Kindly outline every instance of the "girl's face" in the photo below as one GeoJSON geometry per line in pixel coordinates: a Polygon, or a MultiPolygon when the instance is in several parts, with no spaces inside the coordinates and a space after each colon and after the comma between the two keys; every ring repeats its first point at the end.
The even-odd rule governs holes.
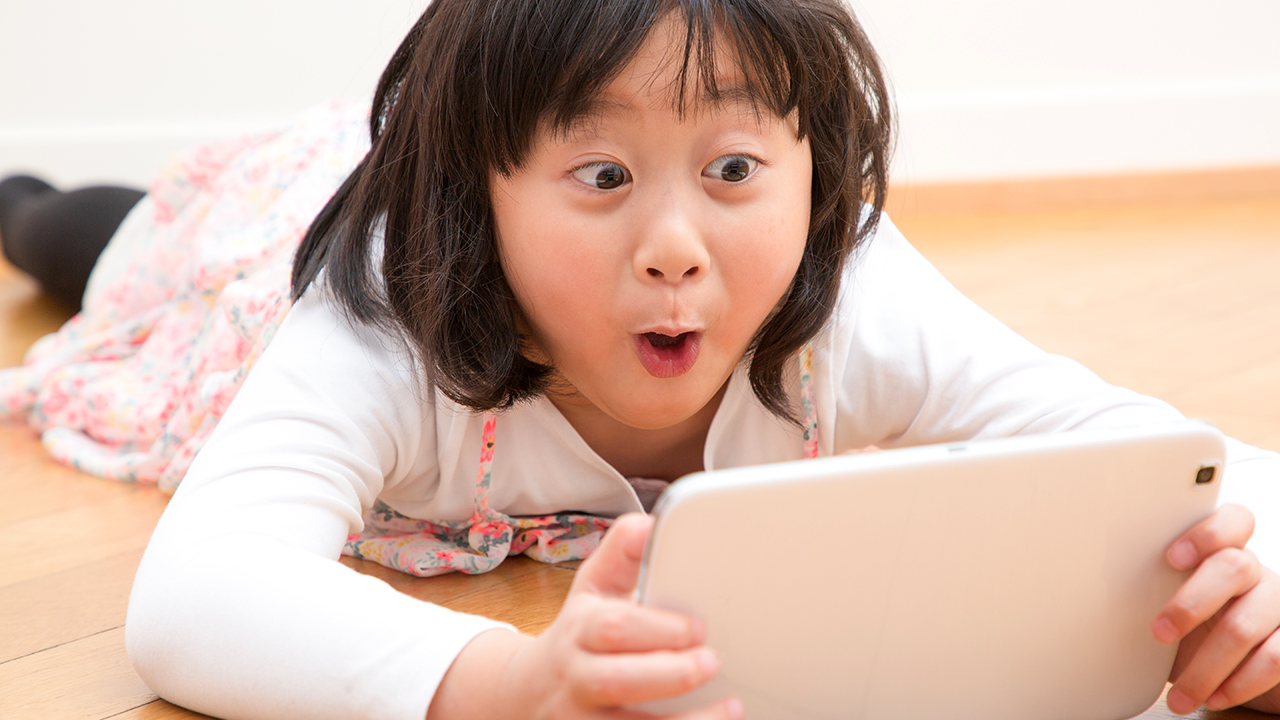
{"type": "Polygon", "coordinates": [[[551,397],[558,405],[590,406],[629,426],[650,429],[669,427],[693,416],[716,396],[744,355],[756,331],[779,302],[796,272],[807,239],[812,165],[807,141],[798,141],[795,121],[757,112],[749,100],[732,92],[740,77],[728,72],[717,78],[723,102],[692,101],[682,119],[672,107],[684,27],[668,22],[656,26],[632,63],[600,95],[593,113],[567,133],[542,133],[519,173],[493,178],[492,193],[501,262],[523,314],[535,359],[551,362],[559,373],[551,397]]]}

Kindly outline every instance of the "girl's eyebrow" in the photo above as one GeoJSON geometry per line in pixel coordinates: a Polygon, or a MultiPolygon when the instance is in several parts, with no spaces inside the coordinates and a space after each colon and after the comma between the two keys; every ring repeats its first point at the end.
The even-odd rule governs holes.
{"type": "Polygon", "coordinates": [[[633,106],[614,97],[605,95],[597,95],[586,100],[571,114],[558,120],[557,125],[560,133],[567,139],[584,139],[598,134],[598,129],[601,123],[608,118],[622,116],[633,121],[640,115],[639,111],[633,106]]]}
{"type": "MultiPolygon", "coordinates": [[[[610,95],[601,94],[584,101],[573,114],[561,119],[556,123],[560,134],[567,139],[585,139],[597,135],[600,123],[612,117],[621,117],[634,120],[641,114],[632,104],[610,95]]],[[[705,90],[700,95],[695,110],[710,113],[724,112],[728,110],[749,111],[759,117],[761,108],[759,98],[744,87],[736,84],[717,88],[714,93],[705,90]]],[[[679,104],[673,99],[673,107],[679,104]]]]}

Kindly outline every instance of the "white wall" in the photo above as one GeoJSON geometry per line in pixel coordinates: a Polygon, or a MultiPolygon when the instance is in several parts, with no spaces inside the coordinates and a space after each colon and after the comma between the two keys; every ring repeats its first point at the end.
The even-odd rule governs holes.
{"type": "MultiPolygon", "coordinates": [[[[1175,0],[1077,0],[1071,4],[1023,0],[851,0],[883,56],[897,96],[901,130],[894,180],[925,182],[1280,164],[1280,1],[1228,0],[1212,4],[1175,0]]],[[[68,184],[117,178],[142,185],[170,153],[197,141],[269,126],[328,96],[367,96],[389,55],[428,0],[223,0],[215,4],[168,0],[0,0],[0,173],[21,168],[38,170],[68,184]]]]}
{"type": "Polygon", "coordinates": [[[37,170],[67,184],[116,179],[144,186],[172,152],[203,140],[256,131],[286,119],[314,103],[333,96],[370,97],[381,70],[428,0],[220,0],[211,3],[180,0],[0,0],[0,174],[20,169],[37,170]]]}
{"type": "Polygon", "coordinates": [[[1186,0],[1075,0],[1071,3],[1018,0],[851,0],[884,60],[896,91],[901,131],[894,180],[922,182],[1157,171],[1280,164],[1280,3],[1275,0],[1225,0],[1209,3],[1186,0]]]}

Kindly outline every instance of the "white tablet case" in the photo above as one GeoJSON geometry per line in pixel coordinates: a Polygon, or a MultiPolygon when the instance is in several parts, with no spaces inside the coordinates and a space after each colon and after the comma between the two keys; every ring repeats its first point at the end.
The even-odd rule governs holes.
{"type": "Polygon", "coordinates": [[[1177,647],[1155,643],[1149,624],[1186,575],[1168,568],[1164,552],[1171,541],[1214,508],[1226,450],[1220,433],[1204,423],[1188,421],[1119,431],[1067,433],[925,447],[695,474],[674,484],[660,501],[637,596],[645,604],[684,611],[704,619],[723,668],[711,685],[679,698],[645,705],[645,710],[665,712],[697,707],[732,693],[743,700],[748,718],[1063,720],[1118,720],[1144,712],[1160,695],[1177,647]],[[1212,467],[1212,482],[1196,484],[1197,471],[1212,467]]]}

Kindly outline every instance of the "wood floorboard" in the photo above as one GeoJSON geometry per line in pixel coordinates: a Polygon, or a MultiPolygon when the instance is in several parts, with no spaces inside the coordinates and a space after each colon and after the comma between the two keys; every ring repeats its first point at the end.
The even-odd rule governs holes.
{"type": "Polygon", "coordinates": [[[193,720],[209,717],[174,705],[160,699],[157,699],[149,703],[122,713],[109,716],[109,720],[193,720]]]}
{"type": "Polygon", "coordinates": [[[1275,432],[1264,431],[1260,431],[1253,443],[1264,448],[1280,448],[1280,424],[1275,424],[1275,432]]]}
{"type": "Polygon", "coordinates": [[[39,292],[37,285],[14,269],[0,257],[0,368],[12,366],[20,363],[28,347],[38,338],[52,331],[72,315],[73,311],[39,292]]]}
{"type": "MultiPolygon", "coordinates": [[[[1280,198],[1272,194],[1238,201],[1188,202],[1026,212],[914,214],[898,219],[906,235],[962,291],[1033,342],[1081,361],[1108,380],[1166,399],[1187,413],[1208,419],[1239,438],[1280,451],[1280,198]]],[[[128,590],[142,550],[166,501],[154,488],[108,483],[59,466],[47,457],[35,433],[19,423],[0,421],[0,610],[0,719],[58,718],[161,720],[202,717],[155,698],[130,668],[123,651],[123,624],[128,590]]],[[[535,633],[551,622],[572,581],[574,565],[546,566],[520,557],[485,575],[416,579],[367,562],[343,559],[353,569],[383,579],[403,593],[462,611],[487,614],[535,633]]],[[[32,341],[53,330],[70,315],[0,260],[0,367],[17,364],[32,341]]],[[[1249,712],[1201,713],[1191,717],[1231,720],[1255,716],[1249,712]]],[[[1173,717],[1160,702],[1142,717],[1167,720],[1173,717]]]]}
{"type": "Polygon", "coordinates": [[[966,295],[1034,343],[1082,362],[1108,381],[1168,400],[1186,414],[1207,419],[1240,438],[1276,451],[1280,409],[1280,294],[1280,196],[1246,201],[1137,206],[1094,210],[917,217],[900,224],[910,240],[966,295]]]}
{"type": "Polygon", "coordinates": [[[523,575],[509,582],[491,586],[483,591],[467,595],[444,605],[456,611],[501,619],[525,633],[538,634],[552,623],[567,595],[574,576],[572,571],[552,567],[545,571],[523,575]],[[531,598],[538,598],[539,602],[531,602],[531,598]]]}
{"type": "Polygon", "coordinates": [[[104,560],[114,556],[144,548],[163,510],[165,499],[152,487],[139,487],[133,492],[103,501],[87,503],[9,523],[0,526],[0,545],[8,554],[0,570],[0,588],[104,560]]]}
{"type": "Polygon", "coordinates": [[[116,556],[0,588],[0,608],[22,608],[21,612],[0,613],[0,663],[66,644],[120,626],[124,618],[132,580],[142,556],[142,550],[134,550],[116,556]]]}
{"type": "Polygon", "coordinates": [[[129,666],[123,644],[124,627],[117,627],[38,653],[0,664],[0,717],[53,719],[76,718],[103,718],[136,708],[157,698],[129,666]]]}
{"type": "Polygon", "coordinates": [[[73,508],[88,503],[94,503],[136,494],[132,485],[104,481],[79,472],[58,463],[44,453],[37,434],[24,425],[6,423],[0,425],[0,496],[6,499],[0,506],[0,528],[14,522],[73,508]]]}
{"type": "Polygon", "coordinates": [[[494,588],[500,588],[525,576],[541,572],[546,568],[543,564],[523,556],[519,556],[506,561],[490,572],[478,575],[452,573],[428,579],[417,578],[385,567],[369,561],[343,557],[341,562],[361,573],[381,579],[399,591],[421,600],[451,607],[456,604],[465,603],[465,599],[473,595],[490,592],[494,588]]]}
{"type": "Polygon", "coordinates": [[[456,573],[425,579],[414,578],[368,561],[342,557],[341,562],[359,572],[383,579],[398,590],[418,599],[438,604],[457,611],[502,619],[523,632],[537,634],[550,624],[568,592],[574,573],[570,567],[548,566],[523,556],[507,559],[492,572],[472,576],[456,573]],[[530,603],[530,598],[554,599],[554,602],[530,603]]]}

